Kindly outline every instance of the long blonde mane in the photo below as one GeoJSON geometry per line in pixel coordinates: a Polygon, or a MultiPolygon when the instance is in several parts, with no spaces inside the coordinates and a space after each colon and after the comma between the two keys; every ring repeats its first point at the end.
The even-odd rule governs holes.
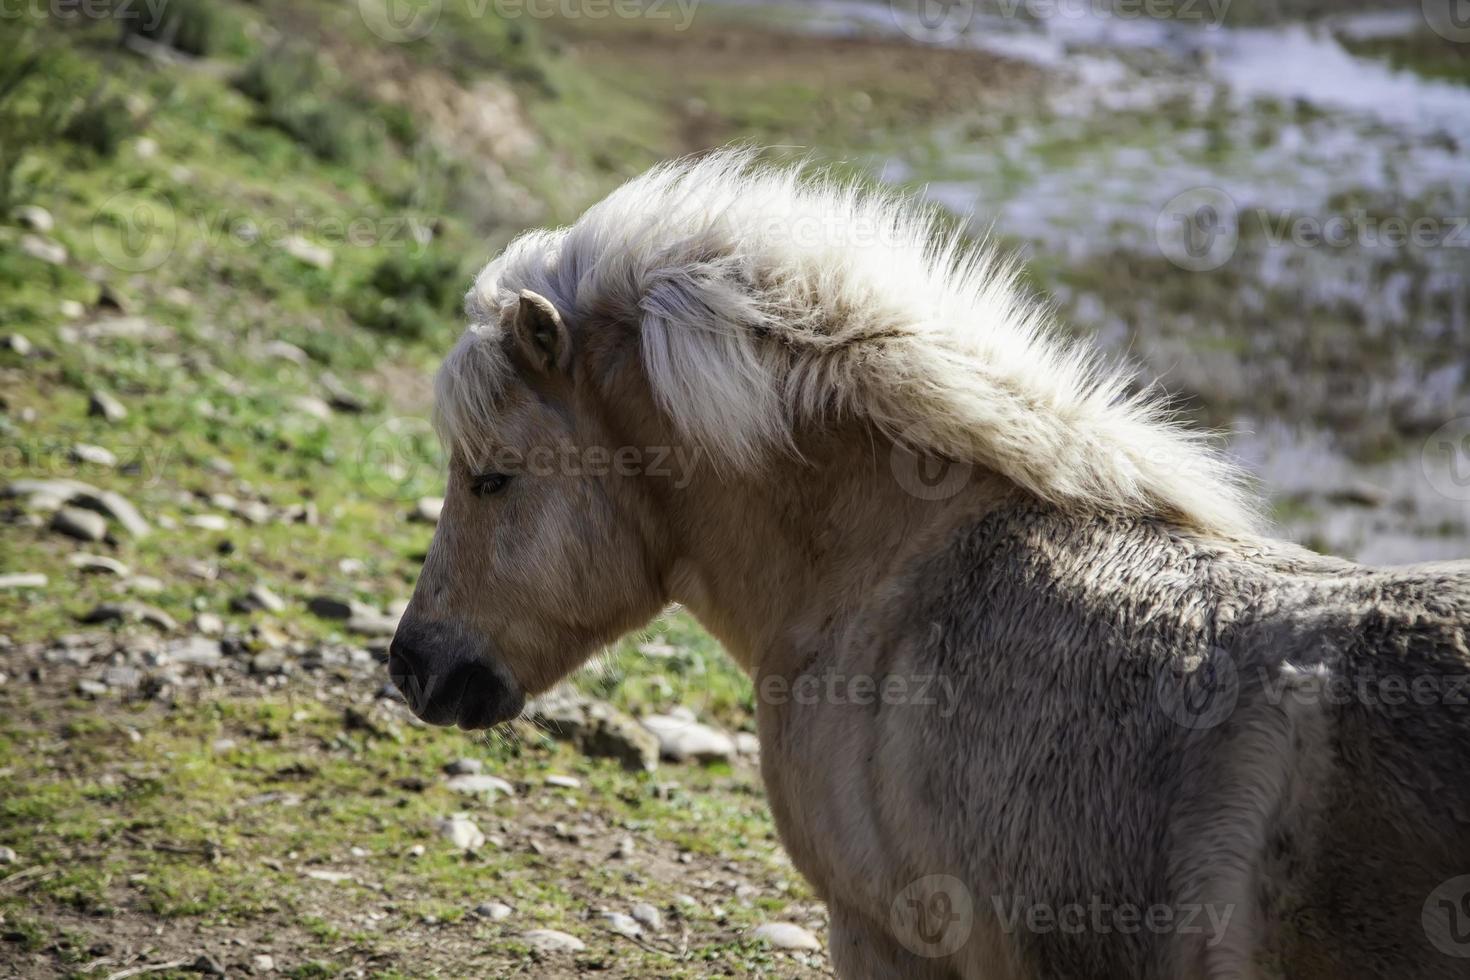
{"type": "Polygon", "coordinates": [[[658,167],[622,186],[567,229],[526,233],[480,274],[466,301],[472,326],[439,371],[437,415],[441,433],[451,445],[469,440],[484,422],[505,364],[496,352],[501,314],[527,288],[554,302],[576,335],[579,323],[614,316],[639,325],[642,363],[658,403],[686,438],[723,464],[749,468],[794,445],[796,432],[841,417],[859,417],[915,451],[990,467],[1044,501],[1073,510],[1165,517],[1199,529],[1231,535],[1251,533],[1258,522],[1254,503],[1238,471],[1210,448],[1205,437],[1180,427],[1154,397],[1127,394],[1128,373],[1102,365],[1093,348],[1061,339],[1045,312],[1017,289],[1013,265],[939,227],[935,214],[907,199],[788,167],[761,165],[750,150],[731,150],[658,167]]]}

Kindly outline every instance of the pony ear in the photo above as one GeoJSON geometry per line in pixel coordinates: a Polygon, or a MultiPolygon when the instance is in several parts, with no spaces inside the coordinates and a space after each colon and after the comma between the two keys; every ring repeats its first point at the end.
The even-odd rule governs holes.
{"type": "Polygon", "coordinates": [[[570,337],[565,325],[553,304],[543,296],[530,290],[521,290],[517,307],[512,315],[511,329],[522,355],[534,369],[543,374],[566,371],[570,366],[572,351],[570,337]]]}

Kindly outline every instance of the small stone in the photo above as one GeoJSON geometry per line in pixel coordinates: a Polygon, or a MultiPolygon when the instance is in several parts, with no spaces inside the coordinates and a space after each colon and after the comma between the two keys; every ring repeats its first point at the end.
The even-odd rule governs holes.
{"type": "Polygon", "coordinates": [[[87,573],[103,573],[121,577],[127,577],[130,571],[127,565],[113,558],[85,553],[77,552],[68,556],[67,563],[82,572],[87,573]]]}
{"type": "Polygon", "coordinates": [[[116,468],[118,460],[115,454],[103,447],[90,444],[74,444],[71,450],[71,456],[75,461],[107,468],[116,468]]]}
{"type": "Polygon", "coordinates": [[[408,857],[417,859],[423,857],[426,853],[426,847],[421,844],[416,844],[409,848],[407,855],[408,857]]]}
{"type": "Polygon", "coordinates": [[[55,515],[51,525],[54,530],[79,540],[91,542],[101,541],[106,537],[107,525],[105,518],[94,512],[71,507],[62,507],[55,515]]]}
{"type": "Polygon", "coordinates": [[[244,596],[236,597],[232,602],[232,607],[241,612],[265,611],[272,613],[280,613],[285,611],[286,605],[284,601],[265,585],[257,582],[244,596]]]}
{"type": "Polygon", "coordinates": [[[416,501],[412,519],[422,523],[437,524],[440,518],[444,503],[443,498],[433,497],[424,497],[416,501]]]}
{"type": "Polygon", "coordinates": [[[33,346],[29,339],[20,334],[10,334],[6,340],[6,345],[11,352],[21,357],[26,357],[32,352],[33,346]]]}
{"type": "Polygon", "coordinates": [[[77,682],[77,687],[78,693],[90,698],[96,698],[104,696],[108,693],[108,686],[100,682],[89,679],[82,679],[77,682]]]}
{"type": "Polygon", "coordinates": [[[309,355],[300,347],[283,340],[273,340],[266,343],[262,348],[262,352],[266,357],[288,361],[302,367],[308,366],[310,360],[309,355]]]}
{"type": "Polygon", "coordinates": [[[46,575],[38,573],[13,573],[0,575],[0,589],[41,588],[47,586],[48,580],[46,575]]]}
{"type": "Polygon", "coordinates": [[[77,494],[76,501],[79,505],[114,518],[132,537],[141,538],[147,535],[151,529],[148,523],[133,504],[120,494],[113,491],[101,491],[81,485],[86,488],[77,494]]]}
{"type": "Polygon", "coordinates": [[[320,421],[330,421],[332,417],[332,409],[326,401],[316,397],[303,395],[295,397],[291,401],[292,406],[297,410],[320,421]]]}
{"type": "Polygon", "coordinates": [[[164,591],[165,585],[162,580],[151,576],[138,575],[129,577],[118,584],[117,589],[140,594],[158,594],[164,591]]]}
{"type": "Polygon", "coordinates": [[[174,642],[165,647],[164,653],[170,662],[181,664],[206,667],[213,667],[220,663],[222,654],[219,641],[201,636],[192,636],[174,642]]]}
{"type": "Polygon", "coordinates": [[[352,391],[331,373],[324,373],[319,380],[330,406],[338,411],[351,414],[361,414],[369,408],[367,401],[352,391]]]}
{"type": "Polygon", "coordinates": [[[260,676],[266,676],[287,673],[287,659],[284,653],[278,650],[266,650],[255,654],[250,660],[250,673],[260,676]]]}
{"type": "Polygon", "coordinates": [[[583,753],[591,757],[604,757],[617,759],[627,771],[652,771],[656,768],[660,749],[659,738],[631,718],[602,703],[595,703],[587,709],[587,727],[576,740],[583,753]]]}
{"type": "Polygon", "coordinates": [[[445,786],[452,791],[467,795],[491,794],[514,795],[514,787],[507,781],[497,776],[480,774],[481,775],[461,775],[452,777],[445,782],[445,786]]]}
{"type": "Polygon", "coordinates": [[[478,905],[474,910],[476,915],[491,921],[502,921],[509,918],[514,911],[511,907],[501,902],[488,902],[478,905]]]}
{"type": "Polygon", "coordinates": [[[224,624],[222,618],[215,614],[207,612],[201,612],[195,616],[192,625],[197,632],[206,636],[216,636],[222,633],[224,629],[224,624]]]}
{"type": "Polygon", "coordinates": [[[64,245],[51,239],[35,234],[24,234],[19,238],[18,247],[21,252],[40,261],[54,265],[65,265],[70,255],[64,245]]]}
{"type": "Polygon", "coordinates": [[[142,673],[137,668],[126,666],[113,666],[104,671],[102,678],[103,683],[110,688],[131,689],[137,688],[142,683],[142,673]]]}
{"type": "Polygon", "coordinates": [[[306,877],[330,883],[340,883],[352,881],[354,876],[350,873],[325,869],[307,869],[304,873],[306,877]]]}
{"type": "Polygon", "coordinates": [[[633,919],[651,931],[658,932],[663,929],[663,920],[662,915],[658,908],[648,902],[641,902],[634,905],[631,911],[633,919]]]}
{"type": "Polygon", "coordinates": [[[486,841],[485,835],[466,813],[456,813],[438,823],[439,832],[458,849],[473,851],[484,845],[486,841]]]}
{"type": "Polygon", "coordinates": [[[476,775],[482,772],[483,764],[481,760],[473,758],[460,758],[444,766],[444,772],[450,776],[469,775],[476,775]]]}
{"type": "Polygon", "coordinates": [[[329,269],[333,264],[334,257],[330,249],[311,242],[299,236],[292,235],[281,242],[281,249],[289,255],[306,265],[320,269],[329,269]]]}
{"type": "Polygon", "coordinates": [[[188,968],[190,971],[208,976],[216,976],[223,977],[227,975],[224,967],[214,958],[206,954],[200,954],[188,968]]]}
{"type": "Polygon", "coordinates": [[[224,515],[209,513],[205,514],[192,515],[186,518],[184,522],[186,526],[206,531],[219,532],[227,531],[230,526],[229,520],[224,515]]]}
{"type": "Polygon", "coordinates": [[[123,421],[127,416],[127,411],[123,404],[114,397],[103,390],[93,390],[89,397],[89,415],[102,418],[109,423],[117,423],[123,421]]]}
{"type": "Polygon", "coordinates": [[[755,756],[759,754],[760,747],[758,737],[751,733],[745,732],[739,732],[734,735],[735,746],[738,753],[745,756],[755,756]]]}
{"type": "Polygon", "coordinates": [[[323,595],[317,595],[308,599],[306,604],[309,611],[321,618],[335,620],[347,620],[355,616],[368,615],[375,615],[376,611],[354,599],[323,595]]]}
{"type": "Polygon", "coordinates": [[[561,931],[549,929],[535,929],[522,934],[521,939],[535,951],[543,955],[568,952],[578,952],[586,949],[585,943],[575,937],[561,931]]]}
{"type": "Polygon", "coordinates": [[[348,619],[344,628],[350,633],[361,636],[391,637],[396,633],[399,619],[388,617],[372,611],[365,614],[355,615],[348,619]]]}
{"type": "Polygon", "coordinates": [[[256,973],[266,973],[273,972],[275,968],[275,962],[272,956],[268,954],[257,954],[252,959],[251,963],[252,971],[256,973]]]}
{"type": "Polygon", "coordinates": [[[621,838],[611,854],[611,858],[623,860],[630,858],[636,853],[636,844],[634,840],[631,836],[626,835],[621,838]]]}
{"type": "Polygon", "coordinates": [[[0,846],[0,865],[11,865],[17,863],[18,859],[18,855],[12,848],[4,846],[0,846]]]}
{"type": "Polygon", "coordinates": [[[17,207],[13,213],[18,224],[33,231],[45,234],[50,233],[54,228],[54,219],[50,212],[40,206],[30,204],[17,207]]]}
{"type": "Polygon", "coordinates": [[[822,945],[811,932],[793,923],[776,922],[761,925],[754,930],[753,937],[758,941],[763,941],[776,949],[796,951],[819,951],[822,945]]]}
{"type": "Polygon", "coordinates": [[[602,915],[603,923],[611,932],[631,938],[642,934],[642,928],[638,921],[626,914],[613,912],[607,912],[602,915]]]}
{"type": "Polygon", "coordinates": [[[662,757],[674,761],[693,760],[706,763],[727,760],[733,757],[736,751],[735,742],[729,735],[680,715],[652,715],[641,719],[642,725],[657,737],[662,757]]]}
{"type": "Polygon", "coordinates": [[[58,310],[63,317],[72,320],[80,319],[85,313],[85,307],[81,302],[71,299],[67,299],[61,301],[58,305],[58,310]]]}
{"type": "Polygon", "coordinates": [[[581,785],[580,781],[573,777],[562,775],[555,774],[549,775],[545,778],[545,785],[553,787],[567,789],[579,789],[581,785]]]}

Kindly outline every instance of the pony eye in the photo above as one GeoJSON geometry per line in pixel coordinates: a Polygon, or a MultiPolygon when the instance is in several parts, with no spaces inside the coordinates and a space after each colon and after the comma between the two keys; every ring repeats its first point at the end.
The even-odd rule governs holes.
{"type": "Polygon", "coordinates": [[[471,492],[477,497],[482,498],[495,495],[504,490],[511,480],[511,475],[500,473],[477,474],[471,478],[470,485],[471,492]]]}

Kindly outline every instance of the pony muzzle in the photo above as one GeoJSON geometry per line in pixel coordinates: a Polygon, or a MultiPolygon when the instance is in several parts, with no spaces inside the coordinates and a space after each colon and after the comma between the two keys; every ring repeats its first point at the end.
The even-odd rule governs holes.
{"type": "Polygon", "coordinates": [[[465,730],[485,729],[515,718],[524,707],[525,694],[507,670],[491,660],[469,654],[458,644],[448,649],[440,648],[431,637],[441,631],[407,630],[401,625],[390,646],[388,665],[389,676],[415,715],[429,724],[458,727],[465,730]]]}

